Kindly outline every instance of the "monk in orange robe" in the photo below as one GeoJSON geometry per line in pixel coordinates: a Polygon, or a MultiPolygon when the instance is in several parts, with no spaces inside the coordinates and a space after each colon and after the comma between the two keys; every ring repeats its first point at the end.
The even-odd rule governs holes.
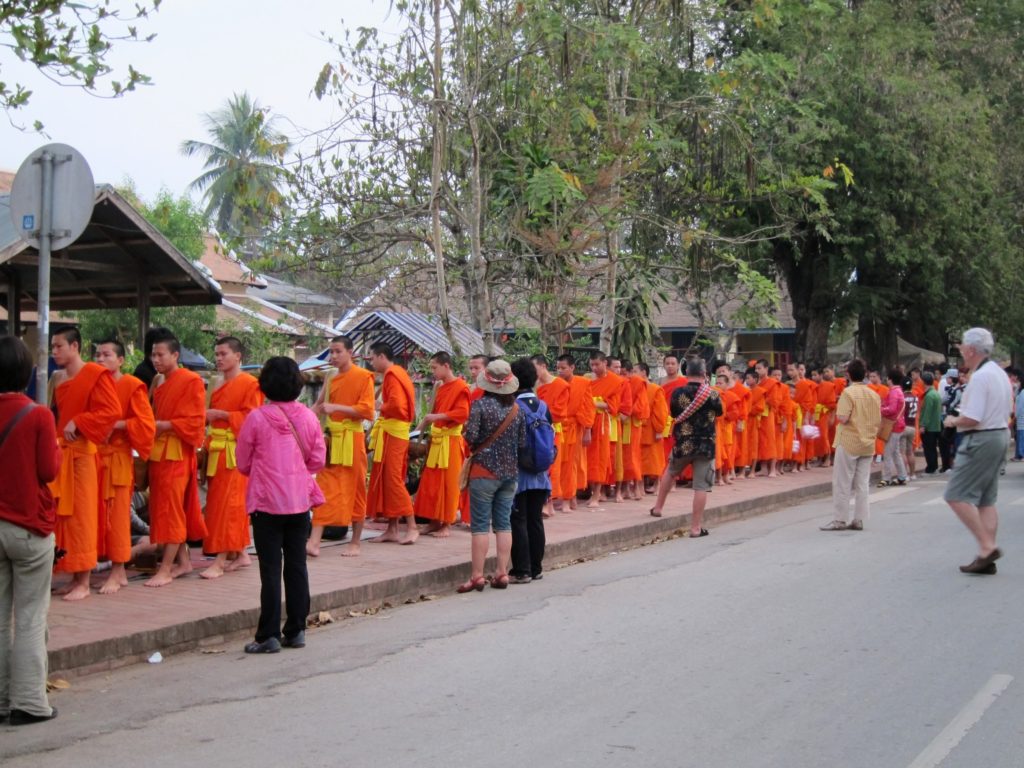
{"type": "MultiPolygon", "coordinates": [[[[670,406],[672,394],[676,388],[687,385],[687,378],[680,373],[679,358],[673,354],[666,354],[663,359],[663,366],[666,371],[666,377],[659,382],[665,396],[666,403],[670,406]]],[[[671,433],[671,423],[666,423],[662,444],[666,465],[674,444],[674,439],[671,433]]]]}
{"type": "Polygon", "coordinates": [[[313,508],[311,535],[306,544],[307,555],[318,558],[323,533],[326,526],[346,526],[351,528],[350,541],[339,554],[350,557],[359,555],[367,505],[366,480],[368,465],[364,421],[371,421],[375,415],[374,374],[354,364],[352,340],[345,335],[332,338],[329,347],[329,362],[337,371],[324,382],[313,411],[327,420],[327,462],[315,479],[325,497],[325,503],[313,508]]]}
{"type": "MultiPolygon", "coordinates": [[[[878,371],[869,371],[868,376],[868,388],[878,394],[880,399],[884,403],[890,389],[887,385],[881,383],[881,378],[878,371]]],[[[875,456],[881,456],[884,454],[885,446],[885,441],[876,438],[875,451],[875,456]]]]}
{"type": "Polygon", "coordinates": [[[750,462],[750,451],[748,442],[751,405],[751,390],[742,381],[742,375],[733,375],[727,367],[726,370],[734,380],[732,390],[737,397],[739,405],[738,417],[734,427],[734,456],[733,463],[734,469],[731,474],[734,478],[741,475],[745,476],[749,470],[750,462]]]}
{"type": "Polygon", "coordinates": [[[560,462],[561,489],[559,495],[564,504],[567,500],[569,510],[575,510],[577,491],[587,487],[587,453],[592,440],[592,429],[596,415],[590,378],[575,375],[575,359],[566,353],[556,360],[556,376],[568,385],[569,391],[566,408],[567,416],[563,423],[563,451],[560,462]]]}
{"type": "Polygon", "coordinates": [[[641,472],[645,482],[644,492],[648,494],[655,494],[657,482],[666,467],[665,455],[661,447],[665,428],[669,420],[669,411],[664,391],[661,387],[649,380],[649,366],[645,363],[638,363],[635,367],[636,374],[645,384],[649,416],[643,423],[641,437],[641,472]]]}
{"type": "Polygon", "coordinates": [[[717,368],[715,385],[722,403],[722,415],[716,417],[716,464],[716,481],[717,485],[732,484],[732,476],[734,456],[734,441],[735,437],[734,426],[740,415],[741,409],[740,395],[732,389],[731,371],[725,366],[717,368]]]}
{"type": "Polygon", "coordinates": [[[761,390],[751,407],[757,409],[757,458],[762,464],[762,469],[767,469],[767,477],[776,477],[778,456],[776,415],[780,406],[780,393],[776,391],[777,381],[769,375],[770,371],[767,361],[759,360],[755,365],[755,372],[758,382],[754,390],[761,390]]]}
{"type": "Polygon", "coordinates": [[[95,360],[113,375],[122,417],[116,422],[107,441],[99,446],[102,465],[101,486],[103,493],[100,510],[99,535],[99,555],[112,561],[111,571],[105,583],[100,589],[100,594],[113,594],[128,584],[125,565],[131,559],[131,498],[134,486],[133,450],[143,462],[148,460],[155,436],[155,421],[145,383],[131,375],[123,374],[121,370],[125,360],[125,348],[119,340],[105,340],[96,345],[95,360]]]}
{"type": "MultiPolygon", "coordinates": [[[[838,402],[838,393],[837,381],[834,376],[834,371],[830,366],[821,371],[817,389],[817,405],[815,411],[816,424],[819,428],[819,437],[817,443],[817,455],[820,459],[823,466],[830,467],[835,433],[835,413],[838,402]]],[[[812,381],[815,377],[815,372],[812,372],[812,381]]]]}
{"type": "Polygon", "coordinates": [[[590,367],[594,378],[591,381],[591,391],[596,413],[591,442],[587,450],[588,476],[592,496],[587,507],[596,508],[603,499],[602,490],[612,472],[614,455],[613,443],[618,442],[619,428],[618,415],[623,379],[609,370],[607,356],[600,352],[593,352],[590,357],[590,367]]]}
{"type": "MultiPolygon", "coordinates": [[[[916,367],[910,370],[910,377],[912,382],[911,391],[911,395],[916,399],[917,407],[913,425],[914,431],[913,449],[922,447],[922,441],[920,423],[921,408],[927,388],[922,379],[920,370],[916,367]]],[[[916,471],[911,470],[911,474],[914,475],[916,471]]]]}
{"type": "Polygon", "coordinates": [[[228,335],[215,343],[215,364],[222,377],[214,385],[205,417],[211,430],[206,442],[207,458],[207,494],[205,514],[208,534],[204,540],[204,551],[216,555],[214,562],[199,574],[206,579],[214,579],[234,570],[251,565],[251,559],[246,550],[251,541],[248,515],[245,502],[248,479],[235,468],[235,440],[247,415],[262,405],[264,399],[257,379],[241,370],[244,351],[241,341],[228,335]],[[232,553],[235,559],[227,560],[232,553]]]}
{"type": "Polygon", "coordinates": [[[461,430],[469,417],[470,405],[470,387],[464,380],[456,376],[452,368],[452,357],[446,352],[438,352],[430,358],[431,372],[437,387],[431,412],[424,417],[418,427],[421,433],[430,425],[430,444],[414,502],[414,516],[431,520],[424,532],[435,537],[447,538],[458,514],[460,499],[459,475],[467,453],[461,430]]]}
{"type": "Polygon", "coordinates": [[[547,406],[553,425],[556,457],[549,470],[549,474],[552,490],[543,513],[545,517],[551,517],[555,509],[562,510],[562,456],[566,451],[566,422],[569,416],[570,385],[563,379],[552,374],[546,357],[542,355],[535,355],[531,359],[537,372],[536,394],[547,406]]]}
{"type": "Polygon", "coordinates": [[[622,368],[628,375],[627,381],[631,389],[631,410],[630,419],[627,423],[628,438],[624,444],[623,457],[623,480],[626,485],[626,497],[637,501],[641,500],[642,484],[642,442],[644,425],[650,418],[650,405],[647,395],[647,380],[639,375],[637,367],[625,361],[622,368]]]}
{"type": "Polygon", "coordinates": [[[90,573],[98,562],[99,511],[102,501],[99,483],[100,465],[98,446],[106,441],[121,413],[114,380],[110,372],[98,364],[81,359],[81,337],[77,329],[65,326],[54,333],[50,344],[54,362],[64,370],[53,376],[53,402],[57,410],[56,428],[63,459],[58,477],[49,485],[56,504],[56,546],[67,553],[56,565],[56,571],[73,574],[71,581],[57,592],[67,601],[82,600],[90,595],[90,573]]]}
{"type": "Polygon", "coordinates": [[[619,406],[615,417],[618,423],[618,428],[616,438],[611,444],[612,454],[607,484],[614,489],[614,501],[619,504],[627,499],[626,483],[624,478],[626,455],[629,449],[629,439],[631,431],[632,399],[632,390],[620,358],[614,357],[609,357],[609,370],[620,378],[619,406]]]}
{"type": "MultiPolygon", "coordinates": [[[[804,426],[814,425],[816,421],[815,413],[817,406],[817,383],[805,377],[798,367],[792,366],[793,372],[792,379],[794,383],[793,399],[800,411],[801,430],[804,426]]],[[[799,432],[796,437],[800,442],[800,450],[795,458],[797,471],[809,468],[809,463],[816,455],[816,451],[814,441],[804,438],[799,432]]]]}
{"type": "Polygon", "coordinates": [[[390,344],[379,342],[370,347],[371,367],[382,376],[380,411],[371,431],[370,448],[373,453],[367,503],[367,516],[383,515],[389,521],[385,533],[372,541],[379,543],[396,542],[405,545],[414,544],[419,535],[414,516],[412,501],[406,485],[410,426],[415,417],[415,393],[412,381],[407,372],[393,362],[394,353],[390,344]],[[399,519],[404,517],[407,527],[406,534],[400,538],[398,534],[399,519]]]}
{"type": "Polygon", "coordinates": [[[154,414],[156,421],[156,436],[149,464],[150,494],[150,541],[164,547],[157,573],[144,584],[150,587],[162,587],[192,570],[187,541],[205,539],[207,532],[202,516],[198,491],[196,451],[205,440],[205,384],[198,374],[178,366],[181,344],[173,334],[166,332],[157,336],[152,348],[151,359],[158,375],[154,378],[152,396],[154,414]]]}

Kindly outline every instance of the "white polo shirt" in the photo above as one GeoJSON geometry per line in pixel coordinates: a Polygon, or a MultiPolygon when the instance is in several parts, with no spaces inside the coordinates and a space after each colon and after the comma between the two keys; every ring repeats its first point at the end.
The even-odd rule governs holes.
{"type": "Polygon", "coordinates": [[[996,363],[989,360],[972,373],[962,396],[960,407],[960,415],[979,421],[978,425],[960,431],[1007,429],[1013,409],[1012,385],[1004,370],[996,363]]]}

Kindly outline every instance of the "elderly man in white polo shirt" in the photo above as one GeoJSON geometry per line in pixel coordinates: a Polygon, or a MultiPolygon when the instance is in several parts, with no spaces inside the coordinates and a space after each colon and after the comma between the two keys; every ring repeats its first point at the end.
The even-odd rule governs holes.
{"type": "Polygon", "coordinates": [[[961,437],[951,478],[944,495],[945,500],[978,541],[979,553],[972,563],[959,567],[963,573],[992,575],[996,573],[996,561],[1002,554],[996,544],[998,521],[996,506],[1000,469],[1004,464],[1009,443],[1009,425],[1012,408],[1012,388],[1008,377],[1000,366],[989,359],[994,345],[992,334],[984,328],[971,328],[963,334],[959,349],[966,368],[972,373],[963,393],[958,416],[946,416],[944,426],[957,429],[961,437]]]}

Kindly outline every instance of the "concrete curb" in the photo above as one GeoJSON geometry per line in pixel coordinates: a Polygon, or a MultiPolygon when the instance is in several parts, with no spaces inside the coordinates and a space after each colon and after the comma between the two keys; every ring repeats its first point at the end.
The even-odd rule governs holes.
{"type": "MultiPolygon", "coordinates": [[[[234,637],[249,637],[258,619],[258,608],[249,608],[134,633],[111,640],[96,641],[49,651],[50,674],[89,674],[145,661],[156,648],[165,656],[219,644],[234,637]]],[[[468,550],[466,561],[366,584],[311,595],[311,615],[323,611],[339,611],[346,617],[349,611],[373,610],[421,600],[424,596],[448,594],[469,575],[468,550]]],[[[544,564],[550,568],[644,545],[688,530],[690,514],[654,518],[646,515],[633,524],[547,545],[544,564]]],[[[708,525],[756,516],[831,493],[831,480],[706,509],[705,521],[708,525]]],[[[493,556],[486,567],[494,569],[493,556]]]]}

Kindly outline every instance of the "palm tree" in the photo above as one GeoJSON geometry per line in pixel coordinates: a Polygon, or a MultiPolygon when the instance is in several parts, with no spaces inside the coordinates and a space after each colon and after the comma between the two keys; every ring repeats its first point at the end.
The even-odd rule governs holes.
{"type": "Polygon", "coordinates": [[[286,174],[281,163],[290,146],[287,137],[273,127],[276,120],[247,93],[233,95],[221,110],[204,115],[210,142],[187,140],[181,143],[181,152],[188,157],[197,155],[205,159],[204,172],[189,185],[189,189],[205,192],[207,218],[214,221],[219,232],[225,235],[259,237],[267,217],[281,204],[282,196],[277,186],[286,174]]]}

